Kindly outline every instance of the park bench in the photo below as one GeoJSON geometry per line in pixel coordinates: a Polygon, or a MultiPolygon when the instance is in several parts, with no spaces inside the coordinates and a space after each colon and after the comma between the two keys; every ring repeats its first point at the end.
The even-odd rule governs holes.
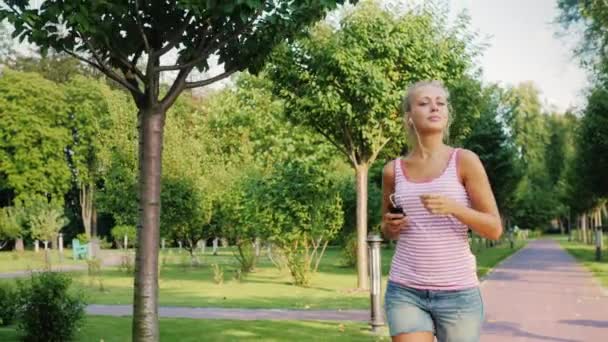
{"type": "Polygon", "coordinates": [[[74,260],[82,258],[87,258],[89,253],[89,243],[83,244],[82,245],[78,239],[73,239],[72,242],[72,248],[73,258],[74,260]]]}

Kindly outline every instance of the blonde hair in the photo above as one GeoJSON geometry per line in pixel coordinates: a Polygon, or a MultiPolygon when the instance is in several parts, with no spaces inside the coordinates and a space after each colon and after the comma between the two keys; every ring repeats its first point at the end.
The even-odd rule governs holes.
{"type": "Polygon", "coordinates": [[[451,108],[449,104],[449,100],[450,94],[447,88],[442,81],[438,80],[423,80],[416,82],[409,86],[405,95],[402,101],[401,108],[403,113],[404,121],[406,127],[408,130],[410,138],[417,134],[413,125],[408,124],[409,113],[411,109],[412,98],[416,90],[420,88],[429,86],[436,87],[442,90],[446,95],[446,101],[448,101],[448,119],[446,127],[443,133],[444,140],[446,143],[449,142],[449,132],[453,119],[451,108]]]}

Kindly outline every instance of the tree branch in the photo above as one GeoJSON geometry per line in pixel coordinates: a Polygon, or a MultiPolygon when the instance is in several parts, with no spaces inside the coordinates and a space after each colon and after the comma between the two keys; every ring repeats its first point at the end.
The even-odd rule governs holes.
{"type": "Polygon", "coordinates": [[[348,156],[351,160],[355,166],[358,165],[357,154],[356,156],[356,151],[352,137],[349,130],[344,127],[343,126],[344,133],[347,139],[347,142],[350,147],[350,152],[348,156]]]}
{"type": "Polygon", "coordinates": [[[138,4],[139,0],[134,0],[135,6],[135,14],[134,19],[141,35],[144,43],[145,50],[150,56],[151,50],[151,49],[141,23],[138,18],[139,16],[139,8],[138,4]]]}
{"type": "Polygon", "coordinates": [[[333,145],[339,150],[347,156],[347,157],[352,160],[354,165],[357,165],[355,160],[353,160],[351,155],[344,147],[339,144],[322,130],[321,128],[315,125],[313,125],[313,127],[316,131],[322,135],[333,145]]]}
{"type": "Polygon", "coordinates": [[[88,64],[104,73],[108,77],[120,84],[129,90],[135,95],[140,96],[144,96],[140,89],[136,88],[125,80],[102,64],[98,64],[80,56],[75,53],[64,48],[62,48],[62,51],[75,58],[79,60],[88,64]]]}
{"type": "Polygon", "coordinates": [[[145,76],[134,64],[129,61],[124,57],[119,55],[114,55],[113,53],[114,58],[118,61],[122,63],[125,68],[126,69],[132,72],[143,82],[145,82],[145,76]]]}
{"type": "Polygon", "coordinates": [[[225,71],[225,72],[215,76],[202,81],[192,82],[186,82],[185,84],[185,88],[187,89],[199,87],[204,86],[210,84],[227,77],[231,75],[237,71],[236,68],[231,70],[225,71]]]}
{"type": "Polygon", "coordinates": [[[378,155],[382,149],[391,139],[392,138],[387,138],[380,146],[377,150],[372,153],[372,155],[368,161],[371,164],[375,161],[378,155]]]}
{"type": "Polygon", "coordinates": [[[190,72],[191,72],[192,68],[190,68],[181,70],[167,93],[164,98],[160,101],[163,108],[169,108],[174,102],[185,87],[185,81],[190,72]]]}
{"type": "Polygon", "coordinates": [[[244,24],[241,28],[236,30],[231,34],[223,35],[217,38],[218,43],[216,44],[211,43],[205,47],[202,43],[206,40],[201,41],[201,46],[197,47],[197,50],[202,49],[196,53],[199,57],[195,58],[189,62],[181,65],[177,65],[161,66],[157,68],[157,71],[166,71],[179,70],[192,67],[207,59],[210,52],[224,42],[229,41],[236,38],[244,32],[256,19],[259,12],[248,23],[244,24]]]}

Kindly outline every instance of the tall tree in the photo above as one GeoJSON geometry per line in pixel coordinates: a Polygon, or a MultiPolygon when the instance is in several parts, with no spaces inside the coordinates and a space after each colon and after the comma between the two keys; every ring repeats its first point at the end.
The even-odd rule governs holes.
{"type": "Polygon", "coordinates": [[[471,44],[465,20],[452,27],[445,27],[441,17],[425,9],[397,14],[382,10],[376,2],[365,2],[342,19],[337,29],[325,24],[318,25],[308,37],[281,46],[275,53],[267,71],[275,85],[274,92],[285,101],[286,108],[285,112],[292,121],[312,128],[328,140],[346,157],[356,173],[357,203],[357,252],[358,288],[368,288],[366,239],[367,226],[368,170],[380,152],[390,141],[403,139],[403,122],[399,105],[409,84],[422,79],[442,79],[448,83],[462,77],[470,70],[472,55],[476,52],[471,44]]]}
{"type": "Polygon", "coordinates": [[[581,166],[580,175],[584,181],[582,185],[585,188],[597,198],[603,198],[608,197],[608,180],[605,175],[608,173],[608,90],[603,87],[596,87],[592,92],[588,100],[588,104],[581,122],[580,132],[577,138],[577,161],[581,166]]]}
{"type": "Polygon", "coordinates": [[[243,0],[217,1],[188,1],[184,0],[164,1],[120,0],[86,3],[78,0],[56,1],[45,1],[37,8],[30,7],[29,1],[6,1],[0,10],[0,21],[7,19],[15,27],[17,36],[39,46],[43,54],[50,49],[68,54],[97,69],[129,91],[138,109],[139,129],[139,197],[140,214],[134,292],[133,341],[158,341],[158,261],[162,151],[165,114],[183,90],[208,85],[243,69],[258,70],[273,47],[285,39],[294,37],[308,25],[322,18],[328,10],[335,8],[342,0],[279,1],[243,0]],[[216,54],[224,70],[217,75],[196,81],[189,81],[188,77],[194,69],[205,72],[209,69],[208,58],[216,54]],[[166,93],[160,91],[160,73],[173,71],[178,73],[166,93]],[[161,57],[174,50],[178,56],[174,64],[167,65],[161,64],[161,57]]]}
{"type": "Polygon", "coordinates": [[[66,127],[66,107],[63,90],[55,83],[44,79],[38,74],[17,72],[5,69],[0,80],[0,147],[0,189],[12,191],[2,193],[13,197],[3,201],[10,204],[17,200],[27,201],[40,196],[62,201],[70,183],[70,172],[65,159],[65,150],[70,140],[69,131],[66,127]]]}
{"type": "Polygon", "coordinates": [[[68,108],[67,113],[68,118],[67,122],[72,138],[67,150],[67,157],[72,173],[72,177],[79,194],[78,201],[81,211],[82,220],[85,230],[85,234],[90,238],[92,234],[92,226],[95,220],[94,215],[96,211],[95,198],[97,184],[100,180],[99,154],[102,147],[99,137],[103,131],[107,131],[111,123],[108,104],[106,97],[111,90],[100,81],[78,75],[68,82],[65,87],[66,103],[68,108]]]}
{"type": "Polygon", "coordinates": [[[481,104],[478,109],[481,113],[481,117],[472,125],[472,130],[464,141],[464,146],[470,149],[478,154],[484,165],[503,218],[508,218],[511,214],[516,186],[523,175],[519,161],[518,153],[515,144],[507,133],[507,129],[504,125],[504,118],[512,108],[506,105],[503,98],[503,91],[496,86],[491,86],[484,89],[481,104]]]}

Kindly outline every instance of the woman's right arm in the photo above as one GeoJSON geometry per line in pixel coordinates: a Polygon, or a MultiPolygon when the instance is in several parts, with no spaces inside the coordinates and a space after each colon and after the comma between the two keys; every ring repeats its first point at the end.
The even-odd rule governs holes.
{"type": "Polygon", "coordinates": [[[382,221],[381,226],[383,235],[387,239],[395,240],[399,238],[400,231],[406,227],[408,217],[401,214],[391,214],[390,211],[391,203],[389,198],[394,191],[394,181],[395,177],[394,172],[395,169],[394,164],[395,161],[389,161],[384,167],[383,171],[382,186],[383,194],[381,210],[382,214],[382,221]]]}

